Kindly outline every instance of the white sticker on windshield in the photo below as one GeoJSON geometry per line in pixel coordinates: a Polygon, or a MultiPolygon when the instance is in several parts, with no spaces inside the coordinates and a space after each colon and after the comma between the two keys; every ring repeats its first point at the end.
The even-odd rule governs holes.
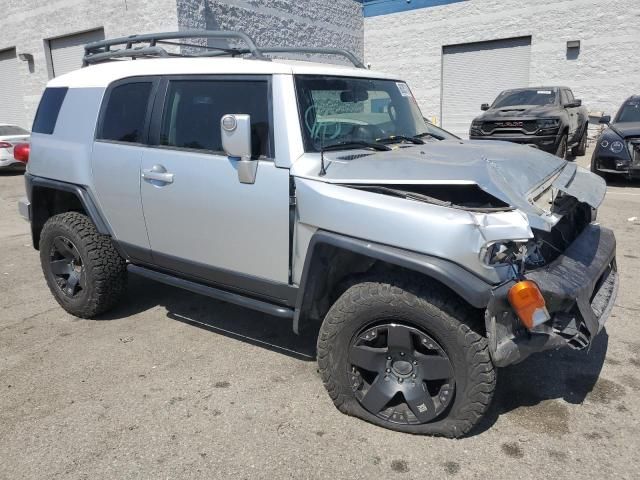
{"type": "Polygon", "coordinates": [[[548,90],[539,90],[538,89],[537,94],[541,94],[548,95],[552,94],[552,91],[548,90]]]}
{"type": "Polygon", "coordinates": [[[396,82],[398,89],[402,96],[411,97],[412,95],[410,90],[406,83],[398,82],[396,82]]]}

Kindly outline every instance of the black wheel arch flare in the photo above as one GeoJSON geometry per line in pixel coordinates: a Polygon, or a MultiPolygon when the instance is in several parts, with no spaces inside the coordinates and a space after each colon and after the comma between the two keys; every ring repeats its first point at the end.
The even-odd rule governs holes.
{"type": "Polygon", "coordinates": [[[473,307],[482,309],[487,307],[493,286],[461,266],[448,260],[371,242],[327,231],[319,230],[313,236],[308,247],[298,294],[293,324],[294,332],[299,333],[307,324],[320,320],[330,305],[320,305],[318,300],[327,296],[332,286],[329,273],[337,252],[351,254],[374,262],[382,262],[389,265],[418,273],[435,280],[446,286],[473,307]]]}

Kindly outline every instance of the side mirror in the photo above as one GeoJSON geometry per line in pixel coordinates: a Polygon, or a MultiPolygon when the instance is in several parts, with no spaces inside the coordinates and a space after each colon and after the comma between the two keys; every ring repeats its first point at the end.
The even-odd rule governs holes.
{"type": "Polygon", "coordinates": [[[258,160],[252,160],[251,129],[250,115],[246,114],[228,114],[221,117],[220,125],[222,144],[223,149],[229,158],[237,162],[237,166],[238,178],[241,183],[253,184],[257,175],[258,160]]]}
{"type": "Polygon", "coordinates": [[[488,103],[483,103],[481,106],[481,110],[484,111],[490,110],[489,109],[490,107],[488,103]]]}
{"type": "Polygon", "coordinates": [[[599,122],[600,124],[604,124],[609,125],[611,121],[611,116],[609,115],[604,115],[600,117],[599,122]]]}
{"type": "Polygon", "coordinates": [[[574,106],[577,107],[583,106],[582,105],[582,100],[580,99],[575,99],[574,102],[574,106]]]}

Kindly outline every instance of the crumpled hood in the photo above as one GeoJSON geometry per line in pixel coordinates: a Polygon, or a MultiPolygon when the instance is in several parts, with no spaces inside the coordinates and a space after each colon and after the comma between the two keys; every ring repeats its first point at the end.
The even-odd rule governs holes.
{"type": "Polygon", "coordinates": [[[542,118],[557,117],[559,107],[552,105],[523,105],[521,106],[512,106],[488,110],[476,118],[476,120],[486,121],[517,118],[542,118]]]}
{"type": "Polygon", "coordinates": [[[611,124],[610,128],[620,135],[623,138],[636,137],[640,137],[640,122],[623,122],[621,123],[617,123],[611,124]]]}
{"type": "Polygon", "coordinates": [[[292,171],[293,175],[336,184],[393,185],[410,184],[476,184],[484,191],[527,214],[534,228],[549,229],[552,219],[529,201],[530,194],[546,182],[597,208],[603,200],[606,186],[603,180],[587,171],[550,154],[528,147],[506,142],[484,141],[447,140],[429,142],[424,145],[408,146],[403,145],[390,151],[376,152],[361,150],[325,153],[326,176],[319,176],[319,154],[307,154],[305,161],[295,163],[292,171]]]}

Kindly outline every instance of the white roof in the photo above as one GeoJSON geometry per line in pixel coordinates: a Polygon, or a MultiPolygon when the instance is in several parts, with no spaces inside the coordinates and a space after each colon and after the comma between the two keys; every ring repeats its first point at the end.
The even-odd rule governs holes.
{"type": "Polygon", "coordinates": [[[275,59],[271,61],[239,58],[184,58],[155,58],[106,62],[86,67],[55,78],[48,83],[48,87],[65,87],[76,88],[105,87],[114,81],[132,76],[153,75],[200,74],[309,74],[373,78],[392,79],[397,78],[381,73],[347,66],[301,61],[275,59]]]}

